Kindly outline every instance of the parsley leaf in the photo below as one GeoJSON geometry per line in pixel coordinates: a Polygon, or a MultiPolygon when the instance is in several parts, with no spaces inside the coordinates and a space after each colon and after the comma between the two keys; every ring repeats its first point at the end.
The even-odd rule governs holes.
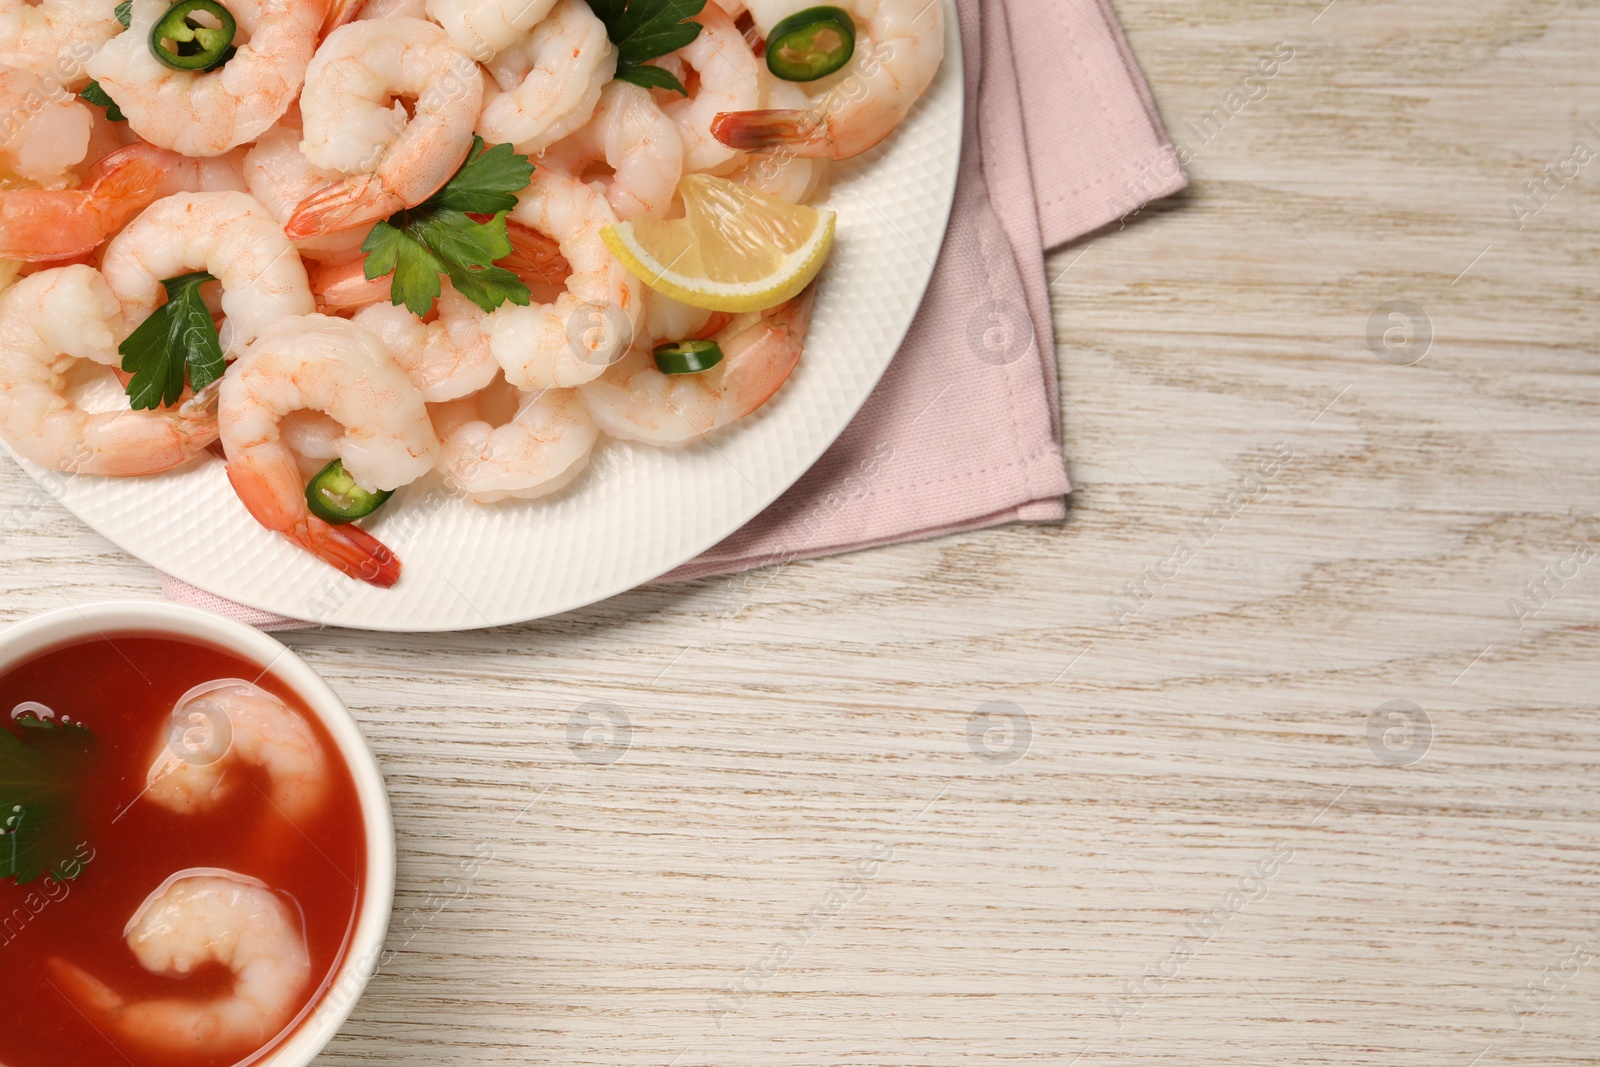
{"type": "Polygon", "coordinates": [[[132,0],[124,0],[116,5],[114,12],[117,19],[125,29],[131,27],[131,16],[132,0]]]}
{"type": "Polygon", "coordinates": [[[510,144],[498,144],[483,151],[483,139],[475,137],[466,161],[450,181],[423,204],[421,208],[442,208],[464,213],[493,214],[511,210],[517,205],[517,194],[529,184],[534,168],[527,156],[517,154],[510,144]]]}
{"type": "Polygon", "coordinates": [[[95,749],[91,731],[78,724],[60,724],[25,715],[14,720],[22,734],[0,728],[0,881],[13,879],[24,885],[47,873],[60,882],[74,879],[82,868],[73,858],[80,836],[79,791],[88,778],[95,749]]]}
{"type": "Polygon", "coordinates": [[[403,304],[414,314],[420,316],[428,313],[441,291],[439,277],[446,269],[442,261],[421,242],[387,220],[374,225],[360,249],[368,254],[363,271],[368,279],[375,279],[392,272],[391,303],[403,304]]]}
{"type": "Polygon", "coordinates": [[[363,271],[369,280],[392,273],[391,300],[420,316],[427,313],[441,292],[440,274],[447,275],[455,288],[485,311],[492,311],[507,302],[524,306],[530,304],[530,291],[513,272],[493,265],[513,251],[506,229],[506,213],[516,205],[516,194],[527,186],[534,168],[528,159],[504,143],[485,150],[482,138],[475,137],[466,162],[445,186],[417,207],[404,210],[375,225],[361,247],[368,254],[363,271]],[[471,215],[492,216],[481,222],[471,215]]]}
{"type": "Polygon", "coordinates": [[[115,102],[97,81],[91,81],[78,94],[80,98],[92,105],[104,108],[107,119],[112,122],[126,122],[126,117],[115,102]]]}
{"type": "Polygon", "coordinates": [[[687,95],[687,90],[676,76],[666,69],[648,64],[635,64],[624,68],[620,66],[615,78],[649,89],[663,89],[677,92],[687,95]]]}
{"type": "Polygon", "coordinates": [[[646,65],[647,61],[677,51],[695,40],[703,27],[690,20],[704,9],[705,0],[589,0],[590,8],[606,24],[608,35],[619,51],[616,79],[651,88],[662,88],[687,95],[687,90],[675,76],[663,69],[646,65]]]}
{"type": "Polygon", "coordinates": [[[186,380],[197,393],[221,377],[227,367],[212,317],[199,292],[203,284],[217,279],[205,272],[194,272],[163,281],[168,298],[119,345],[123,370],[134,375],[125,388],[134,409],[151,409],[179,402],[186,380]]]}

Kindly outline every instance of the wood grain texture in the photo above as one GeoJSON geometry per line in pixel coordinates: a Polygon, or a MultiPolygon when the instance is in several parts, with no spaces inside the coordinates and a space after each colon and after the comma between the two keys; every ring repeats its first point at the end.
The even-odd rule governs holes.
{"type": "MultiPolygon", "coordinates": [[[[536,625],[442,638],[315,632],[287,638],[351,702],[384,765],[396,806],[402,855],[392,963],[322,1060],[325,1064],[864,1065],[1012,1063],[1490,1065],[1600,1063],[1600,690],[1600,561],[1572,562],[1600,552],[1600,380],[1596,374],[1597,160],[1520,228],[1506,202],[1581,140],[1600,150],[1600,4],[1567,0],[1118,1],[1173,134],[1193,152],[1189,193],[1051,256],[1069,453],[1078,490],[1063,526],[1005,529],[632,594],[536,625]],[[1374,313],[1394,300],[1422,309],[1433,339],[1414,366],[1380,361],[1368,343],[1374,313]],[[1280,41],[1295,55],[1204,142],[1192,132],[1280,41]],[[1426,714],[1431,738],[1378,715],[1393,700],[1426,714]],[[595,702],[611,702],[630,730],[598,726],[595,702]],[[1026,714],[1026,738],[979,714],[1026,714]],[[1246,480],[1278,448],[1272,476],[1246,480]]],[[[9,465],[0,475],[6,618],[108,594],[155,595],[154,577],[31,490],[9,465]]]]}

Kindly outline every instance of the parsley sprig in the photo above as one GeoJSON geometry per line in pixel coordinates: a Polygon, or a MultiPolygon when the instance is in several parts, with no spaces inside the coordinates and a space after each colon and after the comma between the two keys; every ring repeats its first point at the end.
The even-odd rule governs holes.
{"type": "Polygon", "coordinates": [[[514,273],[493,263],[513,252],[506,228],[506,215],[517,203],[516,194],[527,186],[534,168],[527,156],[518,154],[506,143],[485,149],[482,139],[475,136],[465,163],[441,189],[419,205],[376,223],[361,247],[368,254],[363,271],[369,280],[392,274],[391,301],[420,316],[427,313],[441,292],[440,275],[448,275],[454,288],[487,312],[508,302],[526,307],[531,299],[530,291],[514,273]],[[472,216],[491,216],[484,222],[472,216]]]}
{"type": "Polygon", "coordinates": [[[12,879],[24,885],[48,873],[59,881],[74,879],[82,868],[71,860],[80,839],[81,814],[78,801],[89,777],[95,748],[92,732],[77,723],[61,724],[26,713],[13,719],[19,734],[0,726],[0,882],[12,879]]]}
{"type": "Polygon", "coordinates": [[[179,402],[186,380],[196,393],[224,375],[226,364],[214,321],[201,296],[199,287],[216,278],[207,272],[194,272],[163,281],[168,298],[119,345],[123,370],[134,375],[125,388],[134,409],[150,409],[179,402]]]}
{"type": "Polygon", "coordinates": [[[703,11],[706,0],[588,0],[591,9],[606,24],[608,35],[619,51],[616,79],[651,88],[667,89],[687,95],[687,90],[673,74],[661,68],[649,65],[646,61],[677,51],[695,40],[703,28],[699,23],[688,21],[703,11]]]}

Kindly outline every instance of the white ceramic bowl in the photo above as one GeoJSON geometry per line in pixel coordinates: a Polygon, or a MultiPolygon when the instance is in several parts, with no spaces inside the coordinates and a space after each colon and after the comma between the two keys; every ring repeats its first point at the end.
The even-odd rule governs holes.
{"type": "Polygon", "coordinates": [[[118,632],[138,632],[192,639],[219,647],[257,665],[280,678],[323,723],[352,774],[361,806],[367,845],[366,881],[354,931],[338,969],[291,1035],[269,1053],[251,1061],[258,1067],[305,1067],[319,1054],[346,1020],[381,958],[394,897],[395,841],[392,818],[379,767],[355,721],[333,690],[291,650],[258,630],[199,609],[161,602],[109,601],[59,609],[16,623],[0,632],[0,673],[52,647],[118,632]]]}

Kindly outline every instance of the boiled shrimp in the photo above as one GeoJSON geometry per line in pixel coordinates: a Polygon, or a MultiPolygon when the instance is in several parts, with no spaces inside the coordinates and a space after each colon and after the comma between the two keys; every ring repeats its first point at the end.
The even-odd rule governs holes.
{"type": "Polygon", "coordinates": [[[184,694],[172,708],[172,731],[164,732],[147,775],[144,797],[174,813],[190,814],[215,808],[249,781],[237,773],[241,765],[257,768],[266,779],[265,794],[275,810],[291,823],[297,823],[316,810],[327,794],[328,762],[318,739],[305,719],[272,694],[242,679],[226,679],[198,685],[184,694]]]}
{"type": "Polygon", "coordinates": [[[483,94],[483,77],[472,57],[453,46],[442,28],[420,19],[395,18],[354,22],[331,32],[310,64],[300,104],[305,134],[300,148],[311,164],[348,176],[302,199],[284,230],[298,240],[375,221],[423,201],[447,182],[467,154],[483,94]],[[397,96],[415,99],[414,114],[409,115],[397,96]]]}
{"type": "Polygon", "coordinates": [[[85,159],[93,124],[93,112],[54,77],[8,66],[0,66],[0,108],[5,117],[0,126],[0,163],[17,176],[44,187],[60,190],[73,182],[72,168],[85,159]]]}
{"type": "Polygon", "coordinates": [[[600,236],[601,228],[617,221],[603,195],[577,178],[550,168],[539,168],[521,194],[510,218],[555,240],[572,271],[563,290],[553,302],[525,306],[503,305],[488,318],[492,349],[510,384],[523,389],[568,388],[597,377],[632,344],[642,310],[644,286],[611,255],[600,236]]]}
{"type": "Polygon", "coordinates": [[[250,195],[238,192],[179,193],[156,202],[112,239],[106,249],[102,270],[131,327],[144,320],[155,308],[162,291],[160,281],[194,271],[208,271],[221,285],[221,308],[226,317],[222,331],[223,346],[231,352],[246,345],[271,323],[311,312],[314,306],[305,270],[298,255],[270,213],[250,195]]]}
{"type": "Polygon", "coordinates": [[[70,190],[25,189],[0,191],[0,257],[37,261],[60,260],[90,252],[157,199],[181,192],[243,189],[244,184],[235,165],[241,161],[239,152],[208,159],[193,159],[143,143],[134,143],[105,156],[90,168],[82,187],[70,190]]]}
{"type": "MultiPolygon", "coordinates": [[[[300,148],[301,132],[294,127],[280,124],[257,140],[244,159],[244,172],[249,191],[280,224],[287,224],[300,203],[308,196],[340,179],[338,172],[316,167],[305,157],[300,148]]],[[[371,227],[358,227],[293,241],[303,258],[340,261],[349,260],[357,253],[371,227]]]]}
{"type": "Polygon", "coordinates": [[[124,940],[144,970],[172,978],[186,978],[210,963],[224,967],[234,976],[231,990],[211,999],[158,998],[138,1001],[119,993],[77,965],[57,958],[48,963],[53,982],[97,1027],[141,1048],[186,1058],[246,1052],[266,1046],[291,1021],[312,976],[310,958],[298,910],[259,880],[221,869],[199,868],[177,872],[151,893],[128,922],[124,940]]]}
{"type": "Polygon", "coordinates": [[[748,326],[738,318],[718,337],[725,359],[710,370],[695,374],[667,375],[658,370],[648,347],[637,347],[595,381],[580,386],[578,391],[603,432],[616,438],[669,447],[689,444],[757,410],[783,385],[800,359],[815,292],[814,284],[796,299],[762,314],[748,326]]]}
{"type": "Polygon", "coordinates": [[[24,278],[0,294],[0,433],[21,456],[48,468],[87,474],[127,476],[160,473],[188,462],[217,437],[215,388],[190,399],[177,408],[88,412],[68,397],[68,371],[82,360],[113,367],[120,359],[116,346],[126,332],[117,301],[99,272],[83,264],[45,270],[24,278]]]}
{"type": "Polygon", "coordinates": [[[168,67],[154,56],[148,40],[153,25],[171,7],[167,0],[132,0],[132,26],[101,48],[87,64],[87,70],[125,113],[130,128],[147,142],[194,157],[215,156],[252,141],[271,128],[293,103],[312,59],[327,0],[230,0],[228,7],[237,20],[244,42],[224,66],[209,72],[180,71],[168,67]]]}
{"type": "MultiPolygon", "coordinates": [[[[943,59],[945,44],[943,3],[938,0],[846,0],[842,5],[854,15],[857,28],[855,52],[842,72],[817,83],[820,91],[807,108],[750,111],[719,114],[711,126],[716,137],[725,145],[744,150],[759,150],[783,146],[801,156],[847,159],[865,152],[890,135],[926,91],[943,59]]],[[[784,6],[781,0],[749,5],[763,33],[771,29],[770,15],[784,6]]]]}
{"type": "Polygon", "coordinates": [[[721,113],[750,111],[761,106],[760,62],[730,16],[713,0],[708,1],[703,11],[692,19],[704,27],[695,40],[675,54],[700,76],[692,95],[669,102],[664,110],[676,123],[683,140],[686,170],[691,173],[722,172],[737,164],[738,152],[719,141],[712,133],[713,122],[721,113]]]}
{"type": "Polygon", "coordinates": [[[516,43],[548,16],[556,0],[426,0],[426,14],[443,27],[457,47],[480,62],[489,60],[498,52],[516,43]]]}
{"type": "Polygon", "coordinates": [[[502,386],[433,409],[435,425],[444,440],[438,469],[451,484],[479,504],[489,504],[512,499],[533,499],[554,493],[570,484],[586,467],[600,431],[574,390],[518,391],[502,386]],[[498,417],[489,407],[498,399],[510,410],[509,417],[498,417]]]}
{"type": "Polygon", "coordinates": [[[421,394],[371,334],[346,320],[315,314],[278,321],[254,341],[222,381],[218,422],[230,479],[241,500],[258,522],[351,576],[386,588],[399,579],[400,563],[377,539],[354,525],[331,526],[309,512],[295,455],[282,439],[279,425],[292,412],[312,409],[333,417],[345,430],[339,442],[339,454],[349,475],[368,491],[393,490],[428,472],[436,461],[439,446],[421,394]]]}
{"type": "Polygon", "coordinates": [[[460,398],[484,388],[500,371],[490,347],[489,335],[482,329],[488,314],[445,282],[436,304],[437,317],[427,324],[404,307],[385,302],[372,303],[354,315],[353,322],[373,334],[382,344],[393,361],[406,373],[426,401],[437,402],[460,398]]]}
{"type": "Polygon", "coordinates": [[[26,69],[42,75],[54,75],[62,81],[76,83],[84,80],[82,65],[99,48],[122,30],[113,7],[108,7],[100,0],[41,0],[37,4],[23,0],[0,0],[0,64],[26,69]]]}
{"type": "Polygon", "coordinates": [[[525,154],[535,154],[584,125],[592,116],[603,89],[615,74],[617,54],[603,23],[582,0],[559,0],[547,16],[522,40],[500,51],[486,66],[503,92],[490,96],[478,121],[478,130],[490,144],[508,142],[525,154]]]}
{"type": "Polygon", "coordinates": [[[540,162],[583,177],[592,164],[603,162],[613,171],[606,183],[606,196],[618,218],[625,221],[644,215],[664,218],[670,210],[684,167],[683,142],[676,126],[656,102],[650,91],[627,82],[613,81],[605,86],[591,120],[576,132],[551,147],[540,162]]]}

